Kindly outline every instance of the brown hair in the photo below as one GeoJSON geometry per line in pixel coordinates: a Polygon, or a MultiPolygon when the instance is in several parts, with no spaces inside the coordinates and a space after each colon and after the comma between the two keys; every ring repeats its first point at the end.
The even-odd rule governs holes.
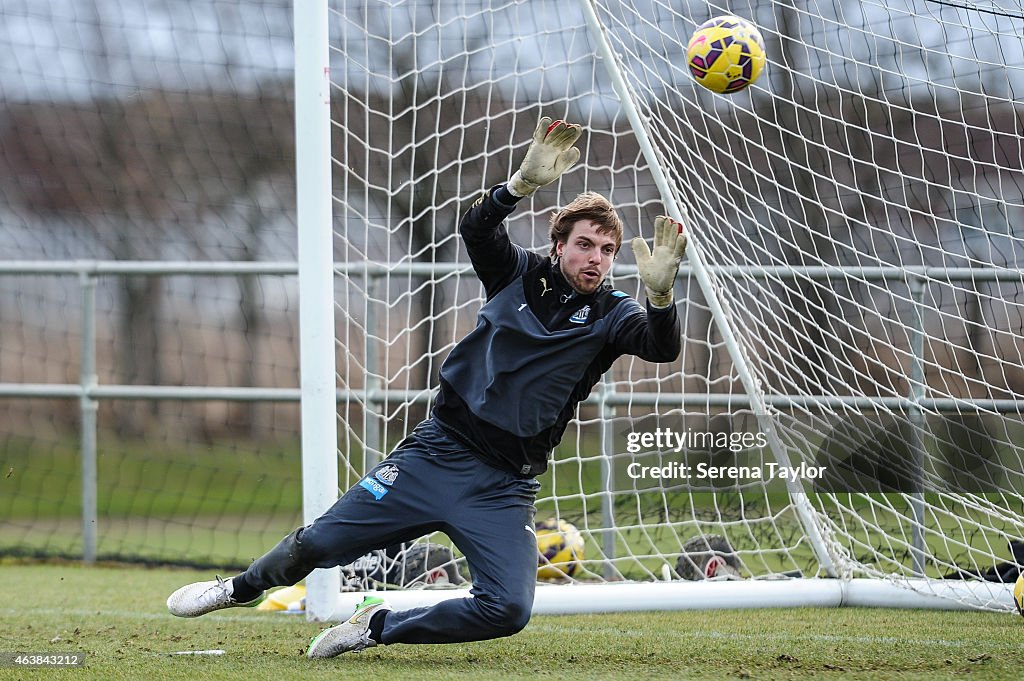
{"type": "Polygon", "coordinates": [[[557,244],[566,242],[575,224],[581,220],[589,220],[595,224],[599,233],[612,235],[616,242],[616,254],[621,246],[623,234],[623,224],[611,203],[602,195],[589,191],[580,194],[571,202],[551,215],[549,233],[551,240],[550,256],[555,257],[557,244]]]}

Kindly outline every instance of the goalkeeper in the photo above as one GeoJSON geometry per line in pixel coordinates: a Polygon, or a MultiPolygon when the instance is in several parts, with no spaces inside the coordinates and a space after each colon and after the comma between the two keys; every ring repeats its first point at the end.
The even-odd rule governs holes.
{"type": "Polygon", "coordinates": [[[527,625],[533,605],[537,566],[537,546],[533,529],[537,480],[578,406],[617,357],[629,354],[654,362],[675,361],[681,348],[680,326],[673,300],[673,284],[687,241],[682,225],[662,215],[654,221],[653,252],[640,236],[631,242],[647,297],[646,307],[604,282],[622,243],[623,225],[613,206],[601,195],[585,192],[551,216],[549,258],[511,243],[504,222],[520,200],[555,180],[579,159],[580,126],[542,117],[522,164],[507,183],[491,188],[464,214],[459,230],[486,295],[476,328],[457,344],[440,369],[440,389],[432,412],[389,456],[309,526],[299,527],[237,577],[185,585],[167,599],[171,614],[192,618],[221,608],[257,605],[268,588],[298,583],[314,569],[347,564],[370,551],[438,531],[446,533],[467,558],[473,582],[470,598],[449,599],[432,606],[393,612],[381,598],[367,597],[349,620],[324,631],[312,641],[306,655],[318,659],[383,644],[464,642],[512,635],[527,625]]]}

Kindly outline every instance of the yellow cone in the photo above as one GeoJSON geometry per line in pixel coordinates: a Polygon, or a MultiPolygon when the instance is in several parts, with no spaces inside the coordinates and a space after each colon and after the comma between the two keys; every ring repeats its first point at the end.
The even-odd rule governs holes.
{"type": "Polygon", "coordinates": [[[304,611],[306,591],[305,587],[301,585],[290,586],[272,592],[264,602],[257,606],[257,610],[266,611],[304,611]]]}

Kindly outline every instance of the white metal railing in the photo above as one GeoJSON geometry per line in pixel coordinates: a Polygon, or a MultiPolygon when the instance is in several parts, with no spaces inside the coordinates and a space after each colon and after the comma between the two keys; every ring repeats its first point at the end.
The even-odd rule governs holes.
{"type": "MultiPolygon", "coordinates": [[[[90,562],[96,559],[97,500],[96,451],[98,401],[107,400],[168,400],[300,402],[300,388],[209,386],[99,385],[96,370],[96,285],[99,278],[111,276],[159,276],[182,275],[209,276],[298,276],[297,262],[213,262],[72,260],[68,261],[0,261],[0,276],[77,276],[81,292],[80,334],[82,347],[78,383],[22,383],[0,382],[0,397],[78,399],[80,406],[81,434],[83,560],[90,562]]],[[[789,280],[849,279],[906,282],[916,311],[911,323],[911,394],[900,397],[805,395],[763,395],[764,405],[774,408],[878,408],[907,411],[912,418],[926,411],[946,412],[969,408],[1000,412],[1019,412],[1021,402],[1011,399],[927,398],[913,387],[923,385],[924,324],[919,313],[930,280],[988,282],[1005,281],[1024,282],[1024,272],[1006,269],[914,267],[786,267],[709,266],[708,271],[716,277],[789,280]]],[[[751,408],[747,394],[661,393],[617,394],[611,381],[603,381],[583,404],[597,405],[603,417],[613,416],[615,406],[629,405],[651,406],[667,403],[690,406],[751,408]]],[[[415,263],[397,264],[359,262],[335,264],[335,276],[377,279],[393,275],[427,276],[472,273],[471,265],[458,263],[415,263]]],[[[359,402],[369,413],[367,423],[375,422],[374,408],[394,399],[412,403],[430,403],[433,390],[396,390],[370,383],[362,390],[337,389],[336,402],[359,402]]],[[[636,277],[637,268],[630,265],[615,265],[613,276],[636,277]]],[[[611,455],[611,433],[602,433],[602,454],[611,455]]],[[[367,448],[380,446],[372,432],[366,433],[367,448]]],[[[690,266],[680,267],[680,281],[693,275],[690,266]]],[[[367,357],[367,374],[377,371],[367,357]]]]}

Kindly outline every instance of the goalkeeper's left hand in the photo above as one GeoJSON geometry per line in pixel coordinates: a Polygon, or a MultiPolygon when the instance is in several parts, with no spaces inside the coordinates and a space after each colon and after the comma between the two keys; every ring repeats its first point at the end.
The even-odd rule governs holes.
{"type": "Polygon", "coordinates": [[[653,307],[661,309],[669,307],[673,301],[673,285],[678,272],[678,268],[686,250],[687,240],[683,223],[677,222],[666,216],[658,216],[655,221],[653,254],[643,237],[635,237],[631,244],[645,289],[648,300],[653,307]]]}

